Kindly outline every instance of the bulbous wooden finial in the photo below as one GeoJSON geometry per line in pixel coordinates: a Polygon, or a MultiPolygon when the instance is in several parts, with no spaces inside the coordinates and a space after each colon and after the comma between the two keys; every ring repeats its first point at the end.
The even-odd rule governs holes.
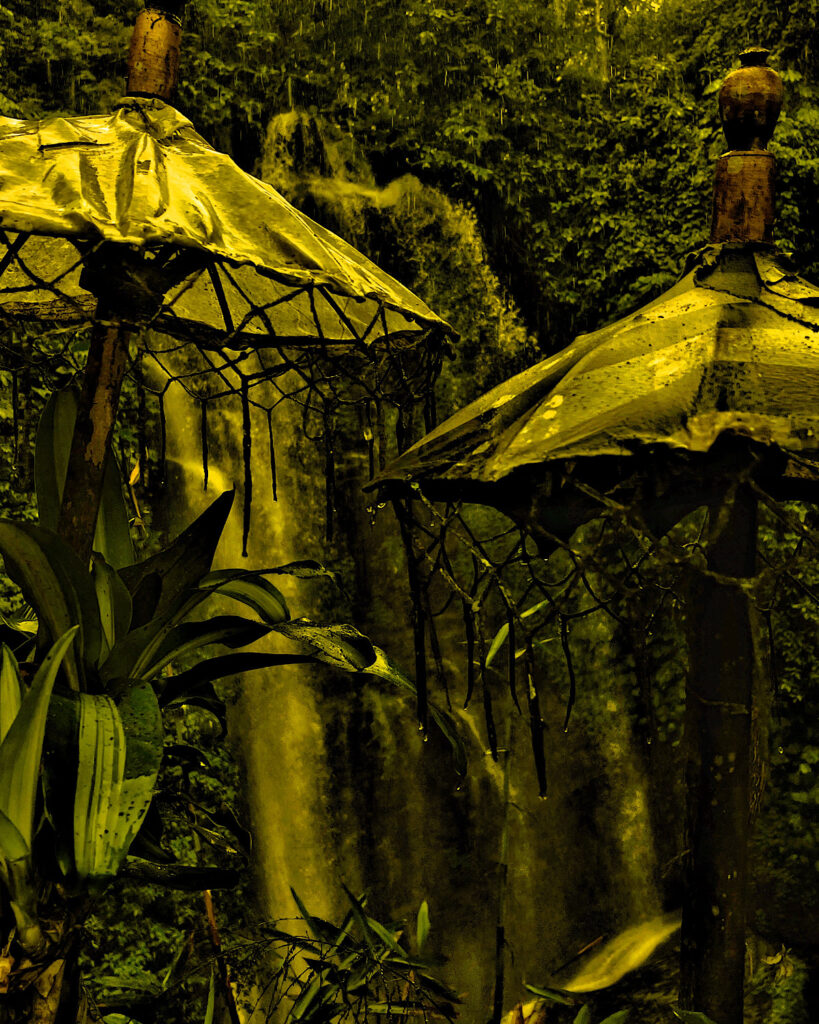
{"type": "Polygon", "coordinates": [[[774,130],[782,105],[784,91],[780,75],[766,64],[769,51],[760,47],[750,47],[740,54],[741,67],[727,74],[719,93],[720,118],[730,150],[718,160],[715,177],[711,242],[744,242],[773,244],[775,160],[766,148],[774,130]]]}
{"type": "Polygon", "coordinates": [[[750,47],[740,54],[741,67],[729,73],[725,79],[719,93],[719,107],[721,123],[730,149],[742,151],[755,150],[765,150],[772,135],[781,110],[784,92],[780,75],[766,64],[769,51],[760,47],[750,47]]]}

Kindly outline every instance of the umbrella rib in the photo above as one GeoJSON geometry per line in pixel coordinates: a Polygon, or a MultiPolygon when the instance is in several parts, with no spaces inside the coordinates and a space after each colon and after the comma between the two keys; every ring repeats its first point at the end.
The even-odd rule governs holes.
{"type": "Polygon", "coordinates": [[[233,319],[219,274],[214,264],[208,264],[208,273],[214,288],[215,294],[220,307],[227,333],[232,337],[234,330],[234,324],[233,319]]]}
{"type": "Polygon", "coordinates": [[[7,251],[0,262],[0,278],[4,274],[9,265],[16,257],[20,249],[30,235],[20,232],[12,243],[9,244],[6,234],[2,231],[2,238],[7,247],[7,251]]]}
{"type": "Polygon", "coordinates": [[[355,340],[360,342],[361,338],[344,311],[340,307],[326,287],[319,285],[318,290],[328,304],[334,311],[355,340]]]}

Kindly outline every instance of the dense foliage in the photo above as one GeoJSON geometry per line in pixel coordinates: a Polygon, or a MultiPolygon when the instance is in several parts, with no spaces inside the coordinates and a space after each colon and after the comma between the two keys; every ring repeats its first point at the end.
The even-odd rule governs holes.
{"type": "MultiPolygon", "coordinates": [[[[262,170],[269,119],[290,111],[318,112],[335,130],[350,136],[377,189],[412,174],[420,185],[390,211],[392,244],[364,229],[355,240],[449,317],[468,341],[466,361],[447,371],[444,400],[456,403],[535,358],[655,295],[676,277],[685,252],[705,242],[713,160],[723,147],[713,97],[725,71],[748,43],[767,44],[787,87],[786,106],[773,146],[779,162],[779,237],[808,275],[819,273],[819,243],[812,215],[819,185],[819,60],[814,41],[819,5],[813,0],[790,4],[697,0],[554,0],[373,0],[194,0],[188,5],[180,104],[202,133],[247,169],[262,170]],[[446,248],[457,252],[446,274],[436,276],[441,210],[429,215],[433,198],[448,203],[446,248]]],[[[814,712],[819,684],[814,670],[816,581],[810,572],[784,582],[775,607],[777,680],[768,802],[759,822],[761,899],[771,898],[764,926],[797,944],[803,924],[792,925],[815,888],[819,755],[814,712]]],[[[121,0],[21,0],[0,7],[0,112],[11,117],[104,110],[122,93],[128,36],[138,4],[121,0]]],[[[111,973],[156,997],[156,979],[171,967],[175,924],[150,925],[143,944],[129,948],[128,923],[170,916],[158,895],[140,906],[132,891],[119,919],[101,904],[91,933],[122,936],[111,973]]],[[[0,466],[0,495],[5,515],[30,515],[31,441],[49,387],[33,376],[22,381],[26,418],[18,423],[9,401],[0,404],[0,436],[5,447],[17,439],[15,458],[0,466]]],[[[676,747],[679,741],[680,622],[669,615],[670,640],[653,654],[657,735],[676,747]]],[[[794,532],[771,520],[765,524],[766,550],[773,555],[799,543],[794,532]]],[[[584,711],[589,732],[603,727],[608,696],[598,692],[584,711]]],[[[135,442],[127,411],[121,429],[122,448],[134,460],[135,442]]],[[[207,727],[200,724],[180,747],[208,746],[207,727]]],[[[640,693],[626,689],[626,704],[641,729],[640,693]]],[[[185,936],[195,933],[197,913],[177,909],[185,936]]],[[[90,946],[88,962],[101,966],[105,958],[90,946]]],[[[580,673],[592,678],[594,654],[580,673]]],[[[36,351],[36,338],[14,339],[36,351]]],[[[175,837],[182,858],[191,848],[175,837]]],[[[808,947],[819,940],[801,931],[808,947]]]]}

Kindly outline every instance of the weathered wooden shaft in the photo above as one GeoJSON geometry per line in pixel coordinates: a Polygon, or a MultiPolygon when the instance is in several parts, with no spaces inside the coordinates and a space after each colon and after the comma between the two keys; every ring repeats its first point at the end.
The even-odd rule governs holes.
{"type": "Polygon", "coordinates": [[[128,62],[127,95],[156,97],[166,101],[171,99],[176,89],[178,74],[181,34],[181,16],[184,3],[168,2],[150,4],[138,14],[131,40],[128,62]]]}
{"type": "Polygon", "coordinates": [[[92,329],[74,433],[69,456],[66,480],[58,522],[58,532],[73,548],[85,565],[90,558],[101,497],[106,458],[109,451],[118,409],[121,388],[127,366],[129,350],[129,331],[121,325],[97,322],[92,329]]]}
{"type": "MultiPolygon", "coordinates": [[[[683,909],[681,971],[681,1002],[685,1008],[705,1013],[718,1024],[742,1024],[745,950],[745,919],[748,841],[750,827],[749,802],[752,701],[756,668],[749,598],[740,586],[699,574],[692,585],[688,620],[689,672],[686,698],[687,874],[683,909]]],[[[751,490],[741,484],[732,503],[711,508],[712,534],[708,549],[708,567],[712,572],[741,580],[754,574],[756,541],[756,500],[751,490]]]]}
{"type": "Polygon", "coordinates": [[[738,241],[743,242],[750,241],[773,244],[773,231],[775,211],[775,158],[767,151],[737,151],[725,154],[717,162],[715,177],[711,241],[717,243],[738,241]]]}

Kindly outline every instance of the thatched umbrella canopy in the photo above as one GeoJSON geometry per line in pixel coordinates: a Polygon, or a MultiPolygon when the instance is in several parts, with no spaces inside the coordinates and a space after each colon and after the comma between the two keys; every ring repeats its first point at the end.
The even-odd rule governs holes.
{"type": "Polygon", "coordinates": [[[720,113],[730,150],[717,164],[711,244],[690,257],[679,281],[659,298],[611,326],[576,339],[565,349],[505,382],[440,425],[392,463],[374,483],[387,495],[420,489],[430,499],[475,501],[500,508],[529,529],[547,552],[614,501],[659,536],[694,509],[706,504],[711,512],[706,571],[694,575],[688,618],[689,646],[686,724],[688,756],[687,888],[683,913],[682,998],[686,1007],[705,1012],[719,1024],[742,1024],[750,762],[754,675],[758,672],[747,585],[755,573],[757,498],[761,491],[778,498],[819,500],[819,289],[798,277],[772,244],[774,159],[766,149],[781,107],[783,90],[778,75],[764,64],[768,52],[755,48],[742,54],[742,67],[727,77],[720,92],[720,113]]]}

